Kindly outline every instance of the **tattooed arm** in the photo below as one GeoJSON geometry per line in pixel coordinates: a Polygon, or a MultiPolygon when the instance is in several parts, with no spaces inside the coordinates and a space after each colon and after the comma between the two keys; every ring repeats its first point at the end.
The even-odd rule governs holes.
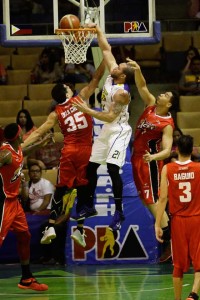
{"type": "Polygon", "coordinates": [[[92,109],[87,106],[86,102],[79,98],[73,104],[78,110],[88,114],[89,115],[99,120],[110,123],[114,121],[121,112],[123,108],[123,106],[128,105],[129,101],[129,93],[123,90],[119,90],[114,94],[113,99],[113,101],[108,112],[102,111],[97,111],[92,109]]]}

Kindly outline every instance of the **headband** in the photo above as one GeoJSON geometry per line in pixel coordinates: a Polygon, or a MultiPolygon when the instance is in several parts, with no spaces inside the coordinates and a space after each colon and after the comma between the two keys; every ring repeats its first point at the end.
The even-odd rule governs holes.
{"type": "Polygon", "coordinates": [[[18,124],[18,130],[14,137],[10,138],[4,138],[8,141],[15,141],[18,137],[21,131],[21,128],[18,124]]]}

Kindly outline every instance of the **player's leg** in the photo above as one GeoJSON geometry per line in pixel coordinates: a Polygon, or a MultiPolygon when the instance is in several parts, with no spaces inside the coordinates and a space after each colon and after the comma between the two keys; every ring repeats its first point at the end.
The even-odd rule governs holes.
{"type": "Polygon", "coordinates": [[[192,291],[188,296],[186,299],[187,300],[198,300],[199,298],[198,293],[200,289],[200,272],[198,271],[199,272],[195,272],[194,277],[194,281],[192,289],[192,291]]]}
{"type": "Polygon", "coordinates": [[[88,184],[83,186],[78,186],[77,189],[77,200],[76,211],[76,215],[72,216],[71,218],[76,221],[85,219],[97,215],[97,211],[94,207],[94,196],[97,183],[97,170],[100,165],[100,164],[92,162],[89,162],[88,166],[87,167],[86,175],[88,182],[88,184]]]}
{"type": "Polygon", "coordinates": [[[19,288],[24,289],[30,289],[38,291],[44,291],[48,289],[48,287],[46,284],[42,284],[37,281],[34,277],[30,269],[30,240],[31,236],[28,227],[25,214],[21,205],[17,199],[16,199],[15,203],[15,207],[13,207],[13,211],[15,212],[15,218],[13,221],[12,226],[13,230],[16,235],[17,243],[17,249],[20,259],[21,266],[22,272],[22,276],[20,281],[18,285],[19,288]]]}
{"type": "Polygon", "coordinates": [[[93,162],[89,162],[88,167],[87,165],[86,175],[88,182],[88,184],[83,186],[78,186],[77,189],[77,196],[76,215],[72,217],[72,219],[77,221],[77,227],[73,233],[72,232],[71,238],[78,244],[83,247],[86,247],[85,237],[84,224],[84,220],[87,218],[97,215],[97,212],[94,206],[94,196],[97,183],[97,169],[101,165],[93,162]]]}
{"type": "Polygon", "coordinates": [[[194,270],[194,280],[191,293],[189,295],[187,299],[192,299],[196,300],[200,297],[198,295],[200,288],[200,251],[199,244],[200,236],[199,227],[200,225],[199,216],[195,216],[188,218],[186,226],[187,234],[189,234],[190,239],[189,244],[189,251],[194,270]]]}
{"type": "Polygon", "coordinates": [[[125,219],[123,212],[122,202],[123,184],[122,179],[119,173],[120,168],[119,167],[119,166],[109,163],[107,163],[108,172],[111,178],[112,183],[112,187],[114,196],[115,208],[115,212],[111,223],[109,226],[113,231],[118,230],[121,228],[121,224],[125,219]]]}
{"type": "Polygon", "coordinates": [[[56,238],[55,225],[57,219],[60,215],[62,211],[63,203],[63,197],[66,193],[66,187],[56,187],[52,200],[52,205],[49,220],[47,225],[43,233],[43,235],[40,242],[42,243],[40,244],[50,244],[52,239],[54,239],[56,238]]]}

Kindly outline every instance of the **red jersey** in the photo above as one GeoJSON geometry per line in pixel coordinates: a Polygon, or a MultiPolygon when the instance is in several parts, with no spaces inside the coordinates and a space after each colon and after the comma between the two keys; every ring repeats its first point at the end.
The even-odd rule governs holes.
{"type": "Polygon", "coordinates": [[[59,125],[64,136],[64,144],[72,144],[91,145],[92,143],[92,130],[93,128],[92,117],[84,113],[79,111],[76,107],[72,106],[72,102],[76,99],[76,97],[72,97],[74,98],[67,99],[64,103],[56,105],[55,109],[55,113],[56,111],[58,117],[59,125]]]}
{"type": "Polygon", "coordinates": [[[155,110],[156,106],[150,106],[145,109],[143,113],[139,119],[136,125],[136,129],[133,143],[134,151],[134,155],[138,155],[142,156],[144,155],[146,150],[151,154],[157,153],[161,150],[161,146],[162,134],[163,130],[167,125],[171,125],[174,129],[174,124],[173,119],[170,113],[166,116],[161,116],[157,115],[155,110]]]}
{"type": "Polygon", "coordinates": [[[166,165],[167,167],[168,188],[169,206],[169,211],[172,216],[182,216],[186,217],[191,216],[200,215],[200,203],[199,199],[200,191],[200,166],[199,162],[194,162],[190,160],[183,163],[177,161],[173,162],[166,165]]]}
{"type": "Polygon", "coordinates": [[[0,190],[1,195],[5,195],[5,198],[9,199],[14,198],[19,195],[20,182],[21,178],[20,177],[23,166],[23,156],[21,147],[20,146],[17,152],[13,149],[11,145],[7,143],[2,143],[4,144],[0,147],[0,151],[3,150],[9,150],[12,154],[12,162],[11,164],[0,167],[0,186],[1,192],[0,190]]]}

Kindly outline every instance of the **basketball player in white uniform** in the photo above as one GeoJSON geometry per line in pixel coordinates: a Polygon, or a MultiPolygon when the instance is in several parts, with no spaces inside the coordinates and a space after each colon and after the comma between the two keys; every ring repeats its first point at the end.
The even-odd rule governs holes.
{"type": "Polygon", "coordinates": [[[97,169],[102,164],[107,164],[108,172],[111,178],[115,205],[115,212],[112,220],[109,226],[110,230],[115,231],[121,229],[121,224],[125,218],[123,212],[122,201],[123,183],[119,172],[125,161],[126,152],[130,139],[132,131],[128,123],[129,116],[128,111],[128,106],[130,102],[129,83],[133,83],[134,75],[133,69],[126,63],[117,64],[107,40],[99,27],[93,24],[89,24],[90,27],[96,27],[99,46],[102,51],[104,60],[111,74],[107,78],[102,93],[102,105],[103,111],[97,111],[89,108],[85,102],[80,99],[74,104],[79,110],[88,114],[95,118],[104,122],[100,135],[95,140],[92,149],[90,160],[87,171],[88,184],[85,194],[85,203],[78,205],[79,209],[74,217],[78,222],[77,228],[71,237],[82,246],[86,245],[84,239],[83,220],[97,214],[93,204],[93,200],[97,182],[97,169]]]}

